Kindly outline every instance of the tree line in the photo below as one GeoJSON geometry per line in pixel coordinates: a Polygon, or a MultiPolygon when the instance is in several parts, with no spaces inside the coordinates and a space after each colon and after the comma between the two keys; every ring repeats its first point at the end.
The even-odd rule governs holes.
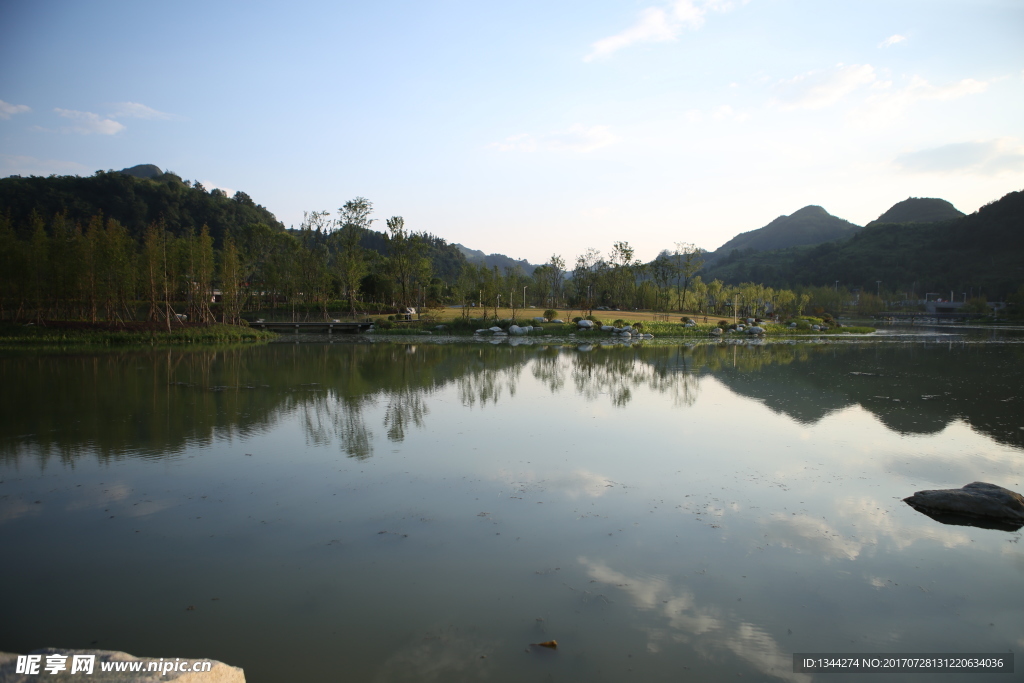
{"type": "MultiPolygon", "coordinates": [[[[122,321],[143,319],[170,327],[178,321],[238,323],[246,313],[270,310],[292,315],[292,319],[327,319],[344,313],[353,316],[443,305],[460,305],[466,317],[491,317],[509,308],[514,318],[530,307],[559,310],[636,309],[714,316],[767,317],[771,315],[834,312],[847,307],[855,295],[839,287],[772,288],[749,282],[734,284],[701,279],[707,253],[692,244],[680,241],[648,263],[640,261],[628,241],[615,242],[607,255],[591,247],[570,262],[557,253],[527,276],[519,266],[498,269],[470,264],[456,247],[429,233],[411,230],[400,215],[385,219],[385,231],[374,230],[373,204],[363,196],[354,198],[335,211],[307,211],[299,229],[287,230],[241,191],[231,198],[168,173],[149,180],[111,172],[87,178],[10,178],[0,181],[0,201],[11,199],[10,187],[25,189],[40,202],[34,208],[26,198],[0,205],[0,319],[21,321],[55,319],[122,321]],[[109,207],[116,215],[99,210],[83,219],[83,211],[100,206],[109,207]],[[190,207],[219,224],[198,223],[190,207]],[[169,213],[156,213],[149,200],[169,213]]],[[[866,293],[861,302],[881,309],[866,293]]]]}

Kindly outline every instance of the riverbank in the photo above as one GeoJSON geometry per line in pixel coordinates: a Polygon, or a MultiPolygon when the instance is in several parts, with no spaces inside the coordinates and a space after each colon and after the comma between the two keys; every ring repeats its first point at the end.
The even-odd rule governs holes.
{"type": "Polygon", "coordinates": [[[0,324],[0,348],[15,348],[57,346],[108,346],[214,344],[268,341],[277,337],[273,333],[237,325],[190,323],[175,323],[169,333],[162,323],[129,321],[124,322],[43,321],[39,323],[22,324],[8,323],[0,324]]]}
{"type": "MultiPolygon", "coordinates": [[[[517,336],[564,336],[572,334],[578,337],[595,338],[617,336],[614,330],[602,330],[601,326],[621,329],[631,328],[634,335],[641,333],[652,335],[656,338],[727,338],[748,336],[749,326],[741,324],[721,326],[717,323],[678,323],[659,321],[641,321],[630,322],[618,319],[612,322],[597,320],[591,329],[581,328],[575,323],[531,323],[521,319],[517,321],[519,326],[529,326],[529,330],[520,333],[510,332],[513,325],[511,320],[453,319],[445,321],[378,322],[372,334],[392,336],[420,335],[425,333],[464,336],[482,335],[487,336],[510,334],[517,336]],[[500,328],[500,332],[492,331],[492,327],[500,328]]],[[[859,334],[870,334],[876,331],[875,327],[824,324],[817,319],[803,319],[793,328],[789,324],[761,323],[756,324],[763,331],[757,336],[788,337],[859,334]]]]}

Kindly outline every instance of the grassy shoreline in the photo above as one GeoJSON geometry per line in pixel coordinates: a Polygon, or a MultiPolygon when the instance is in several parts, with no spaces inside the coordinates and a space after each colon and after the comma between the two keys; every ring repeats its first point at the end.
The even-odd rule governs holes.
{"type": "Polygon", "coordinates": [[[0,323],[0,348],[91,346],[112,347],[165,345],[172,346],[196,344],[233,344],[247,342],[267,342],[277,337],[273,333],[242,326],[219,324],[202,325],[194,324],[173,327],[170,332],[147,323],[127,323],[121,324],[47,321],[39,324],[0,323]]]}
{"type": "MultiPolygon", "coordinates": [[[[427,333],[469,337],[477,335],[477,330],[486,330],[495,325],[506,331],[511,324],[510,320],[451,319],[445,320],[414,321],[410,323],[398,323],[389,328],[376,327],[372,334],[384,336],[407,336],[427,333]]],[[[683,323],[638,320],[631,323],[637,331],[652,335],[656,338],[671,338],[730,339],[747,337],[746,331],[735,331],[725,328],[720,336],[711,332],[720,326],[716,323],[698,323],[693,327],[685,327],[683,323]]],[[[832,336],[854,334],[868,334],[876,332],[876,328],[865,326],[841,326],[828,325],[826,329],[813,329],[812,325],[821,323],[814,318],[810,322],[800,321],[795,329],[787,324],[758,323],[765,331],[763,337],[778,337],[832,336]]],[[[581,329],[574,323],[541,323],[539,331],[535,330],[523,336],[564,336],[572,334],[578,337],[599,338],[612,336],[613,332],[596,329],[581,329]]],[[[533,323],[519,319],[517,325],[532,325],[533,323]]],[[[491,332],[482,332],[480,336],[490,336],[491,332]]],[[[610,324],[607,320],[598,323],[610,324]]]]}

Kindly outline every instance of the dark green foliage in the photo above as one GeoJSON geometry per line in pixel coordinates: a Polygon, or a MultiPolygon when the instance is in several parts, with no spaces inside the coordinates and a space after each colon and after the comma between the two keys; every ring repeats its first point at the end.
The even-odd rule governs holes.
{"type": "Polygon", "coordinates": [[[196,188],[170,171],[149,177],[136,177],[123,172],[99,171],[92,176],[11,177],[0,179],[0,214],[7,214],[17,230],[25,230],[33,211],[47,220],[58,214],[64,214],[67,221],[84,225],[96,215],[114,219],[126,227],[132,237],[138,241],[150,224],[161,222],[177,237],[193,230],[197,235],[206,224],[217,248],[221,247],[225,233],[241,231],[246,225],[262,223],[279,232],[285,227],[265,208],[254,203],[248,196],[241,192],[229,199],[223,192],[207,193],[198,182],[196,188]]]}
{"type": "Polygon", "coordinates": [[[773,287],[832,286],[838,280],[841,286],[875,292],[881,280],[881,289],[923,298],[925,292],[953,293],[958,297],[965,291],[983,292],[991,300],[998,300],[1016,290],[1024,279],[1024,191],[1011,193],[968,216],[939,223],[874,224],[841,241],[744,255],[729,263],[719,263],[710,268],[706,278],[718,278],[727,283],[754,281],[773,287]]]}
{"type": "Polygon", "coordinates": [[[946,200],[934,198],[909,198],[896,204],[876,219],[866,225],[871,226],[884,223],[931,223],[957,219],[965,215],[946,200]]]}
{"type": "Polygon", "coordinates": [[[807,206],[788,216],[781,216],[762,228],[742,233],[733,238],[709,256],[709,261],[716,261],[725,258],[735,258],[732,254],[742,255],[745,250],[765,251],[803,245],[814,245],[846,237],[861,228],[857,225],[831,215],[820,206],[807,206]]]}

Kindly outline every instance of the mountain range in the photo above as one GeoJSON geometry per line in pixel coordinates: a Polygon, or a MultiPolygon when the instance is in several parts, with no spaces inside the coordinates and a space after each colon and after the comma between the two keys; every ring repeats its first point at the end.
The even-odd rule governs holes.
{"type": "MultiPolygon", "coordinates": [[[[885,285],[891,290],[900,287],[909,292],[985,289],[989,297],[1014,291],[1024,280],[1024,192],[1013,192],[967,217],[944,199],[911,197],[894,205],[863,227],[832,215],[819,205],[806,206],[787,216],[780,216],[763,227],[736,235],[717,250],[707,254],[701,276],[706,282],[717,278],[728,284],[750,281],[776,287],[842,285],[852,288],[885,285]]],[[[121,221],[136,238],[152,223],[162,221],[175,234],[207,225],[218,245],[226,234],[260,223],[273,230],[285,230],[273,214],[240,191],[230,198],[218,190],[207,191],[198,183],[192,183],[149,163],[117,171],[98,172],[92,176],[11,177],[0,179],[0,220],[7,220],[25,238],[34,220],[48,221],[55,216],[83,226],[98,214],[121,221]]],[[[497,269],[518,268],[529,277],[537,265],[501,254],[490,254],[428,235],[436,274],[446,280],[457,276],[462,261],[497,269]]],[[[385,236],[372,231],[364,237],[364,246],[385,253],[385,236]]]]}

